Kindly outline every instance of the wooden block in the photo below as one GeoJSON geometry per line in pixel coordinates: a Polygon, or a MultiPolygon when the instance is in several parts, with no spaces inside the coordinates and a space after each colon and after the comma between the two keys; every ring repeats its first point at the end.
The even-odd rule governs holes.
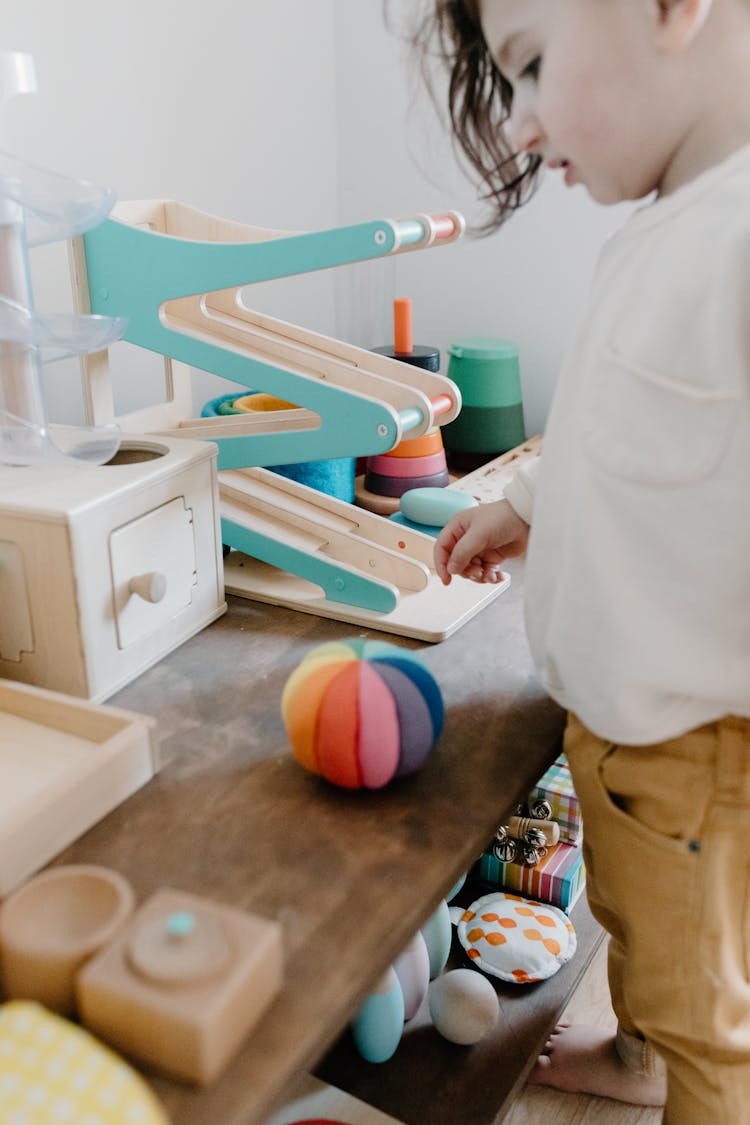
{"type": "Polygon", "coordinates": [[[98,865],[74,864],[49,868],[26,883],[0,905],[0,980],[4,994],[11,998],[35,1001],[62,1015],[74,1014],[74,985],[76,974],[87,959],[108,943],[131,914],[135,906],[135,895],[130,883],[114,870],[98,865]]]}
{"type": "Polygon", "coordinates": [[[113,463],[101,466],[0,466],[0,605],[13,607],[0,613],[0,676],[96,701],[106,698],[224,612],[215,447],[205,442],[133,436],[125,439],[113,463]]]}
{"type": "Polygon", "coordinates": [[[7,894],[152,777],[156,767],[152,742],[153,720],[123,710],[89,704],[47,690],[0,680],[0,896],[7,894]]]}
{"type": "Polygon", "coordinates": [[[173,1076],[203,1085],[216,1079],[278,992],[282,983],[282,931],[278,922],[165,887],[145,902],[115,941],[90,961],[79,974],[76,991],[78,1010],[85,1025],[118,1050],[173,1076]]]}

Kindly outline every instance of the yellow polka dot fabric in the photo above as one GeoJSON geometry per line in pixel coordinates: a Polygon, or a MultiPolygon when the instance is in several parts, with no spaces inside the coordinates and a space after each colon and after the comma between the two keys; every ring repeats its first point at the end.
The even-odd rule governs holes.
{"type": "Polygon", "coordinates": [[[577,945],[575,930],[567,915],[556,907],[505,892],[494,892],[475,901],[462,915],[457,926],[458,937],[472,963],[486,973],[513,983],[530,983],[548,978],[573,956],[577,945]]]}
{"type": "Polygon", "coordinates": [[[35,1003],[24,1001],[12,1001],[0,1006],[0,1117],[3,1125],[170,1125],[166,1114],[145,1082],[123,1060],[88,1033],[35,1003]]]}

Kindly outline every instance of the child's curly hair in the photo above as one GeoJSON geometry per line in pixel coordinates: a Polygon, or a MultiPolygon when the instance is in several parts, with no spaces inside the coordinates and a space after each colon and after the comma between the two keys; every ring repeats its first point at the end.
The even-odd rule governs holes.
{"type": "Polygon", "coordinates": [[[429,13],[424,16],[412,36],[412,43],[421,56],[428,85],[434,97],[434,88],[425,64],[432,53],[432,45],[436,42],[439,58],[449,69],[448,106],[451,128],[460,148],[479,178],[482,199],[491,205],[491,215],[479,229],[479,233],[488,234],[496,230],[511,213],[526,202],[536,187],[541,160],[537,155],[522,157],[511,149],[504,128],[510,115],[513,92],[510,84],[495,64],[484,37],[480,21],[478,0],[432,0],[429,13]]]}

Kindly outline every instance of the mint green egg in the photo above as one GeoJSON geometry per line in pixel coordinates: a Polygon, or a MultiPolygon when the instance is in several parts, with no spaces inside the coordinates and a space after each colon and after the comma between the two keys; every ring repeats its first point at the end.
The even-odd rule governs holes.
{"type": "Polygon", "coordinates": [[[471,507],[477,506],[478,502],[473,496],[453,489],[432,487],[410,489],[401,496],[400,511],[407,520],[429,526],[443,527],[456,513],[471,507]]]}

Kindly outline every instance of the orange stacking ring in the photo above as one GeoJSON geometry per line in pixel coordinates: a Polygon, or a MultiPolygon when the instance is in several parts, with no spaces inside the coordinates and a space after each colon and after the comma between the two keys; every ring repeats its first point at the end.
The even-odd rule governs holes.
{"type": "Polygon", "coordinates": [[[443,443],[440,429],[435,427],[420,437],[411,439],[404,439],[393,449],[382,455],[383,457],[412,458],[429,456],[443,451],[443,443]]]}

